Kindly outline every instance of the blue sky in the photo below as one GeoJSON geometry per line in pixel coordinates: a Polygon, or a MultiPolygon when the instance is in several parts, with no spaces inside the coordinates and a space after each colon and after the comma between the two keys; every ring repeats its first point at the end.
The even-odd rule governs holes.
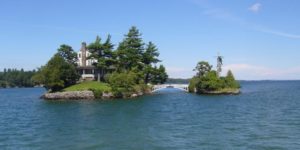
{"type": "Polygon", "coordinates": [[[182,0],[113,0],[106,1],[94,0],[77,1],[61,0],[41,1],[37,0],[2,0],[0,7],[0,53],[0,71],[4,68],[18,68],[33,69],[45,64],[56,51],[60,44],[67,44],[72,46],[75,50],[79,50],[81,41],[93,42],[97,34],[104,38],[107,34],[112,34],[112,39],[115,45],[122,40],[123,36],[132,25],[137,26],[143,34],[145,42],[152,41],[157,45],[161,53],[160,57],[166,67],[170,77],[188,78],[195,74],[192,70],[198,61],[206,60],[216,67],[215,57],[218,52],[224,57],[224,74],[227,69],[232,69],[237,79],[255,80],[268,79],[300,79],[300,18],[300,1],[296,0],[283,1],[279,0],[182,0]]]}

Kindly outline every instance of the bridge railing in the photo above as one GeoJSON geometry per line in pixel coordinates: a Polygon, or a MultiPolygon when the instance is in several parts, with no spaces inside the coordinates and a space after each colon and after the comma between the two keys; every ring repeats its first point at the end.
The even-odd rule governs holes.
{"type": "Polygon", "coordinates": [[[152,88],[152,92],[154,92],[161,89],[168,88],[174,88],[186,91],[188,91],[188,84],[161,84],[159,85],[154,85],[152,88]]]}

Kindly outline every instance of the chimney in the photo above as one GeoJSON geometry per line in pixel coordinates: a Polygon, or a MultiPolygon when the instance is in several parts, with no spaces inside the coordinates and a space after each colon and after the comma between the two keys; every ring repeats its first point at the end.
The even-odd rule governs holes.
{"type": "Polygon", "coordinates": [[[86,44],[85,42],[82,42],[82,46],[80,51],[81,51],[82,56],[81,59],[81,63],[84,68],[86,65],[86,53],[87,49],[86,44]]]}

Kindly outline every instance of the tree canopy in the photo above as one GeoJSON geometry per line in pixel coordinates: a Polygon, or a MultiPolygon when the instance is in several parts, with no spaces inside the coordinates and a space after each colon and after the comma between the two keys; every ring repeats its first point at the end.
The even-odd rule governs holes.
{"type": "MultiPolygon", "coordinates": [[[[115,50],[109,34],[104,41],[98,35],[94,42],[90,43],[87,47],[90,53],[87,59],[94,59],[93,64],[97,69],[99,73],[98,76],[99,81],[109,83],[113,89],[131,89],[137,85],[146,85],[147,83],[160,84],[165,83],[168,77],[164,65],[155,66],[160,62],[158,49],[154,43],[148,42],[146,45],[141,37],[142,35],[137,28],[133,26],[129,30],[127,34],[125,34],[124,38],[118,45],[115,50]]],[[[57,53],[48,61],[46,65],[39,68],[37,73],[32,78],[35,84],[41,84],[49,90],[53,92],[61,90],[71,85],[76,84],[79,78],[76,67],[78,59],[76,53],[71,46],[64,44],[57,49],[57,53]]]]}
{"type": "Polygon", "coordinates": [[[114,58],[115,58],[115,56],[113,50],[114,45],[111,42],[111,37],[109,34],[105,42],[103,43],[102,44],[101,39],[98,35],[96,38],[95,42],[89,44],[88,48],[91,53],[91,54],[89,57],[89,59],[95,59],[98,61],[93,64],[93,65],[100,70],[100,73],[98,75],[98,80],[100,81],[104,81],[104,75],[109,71],[110,71],[115,64],[116,62],[114,58]]]}
{"type": "Polygon", "coordinates": [[[77,66],[78,56],[77,58],[77,53],[75,52],[71,46],[64,44],[62,45],[61,45],[57,52],[58,55],[60,56],[69,63],[75,66],[77,66]]]}
{"type": "Polygon", "coordinates": [[[115,71],[119,73],[128,72],[132,71],[136,73],[138,77],[145,83],[164,83],[168,77],[165,70],[164,66],[156,67],[155,66],[160,60],[158,59],[159,55],[158,50],[156,46],[153,42],[149,42],[145,44],[141,36],[143,36],[137,28],[133,26],[129,29],[128,33],[124,35],[124,39],[119,43],[117,49],[113,50],[114,46],[111,42],[111,36],[108,36],[105,42],[101,42],[101,38],[97,35],[96,41],[90,44],[88,48],[92,54],[89,58],[92,59],[96,59],[97,61],[94,65],[100,70],[101,74],[101,81],[105,82],[105,77],[115,72],[115,71]]]}
{"type": "Polygon", "coordinates": [[[77,55],[72,49],[72,48],[68,46],[62,45],[55,55],[48,61],[46,65],[41,67],[38,71],[32,78],[32,80],[36,83],[34,84],[39,84],[44,85],[45,88],[53,92],[62,90],[63,88],[76,84],[76,82],[79,78],[79,74],[78,74],[76,69],[76,65],[73,61],[69,61],[74,59],[70,56],[77,55]]]}
{"type": "Polygon", "coordinates": [[[117,50],[118,57],[120,64],[121,62],[120,67],[126,70],[130,70],[135,67],[137,67],[141,70],[143,66],[142,61],[143,63],[144,46],[143,39],[142,41],[141,35],[142,35],[137,28],[133,26],[134,27],[131,27],[129,31],[125,36],[125,37],[122,42],[120,42],[118,47],[117,50]]]}
{"type": "Polygon", "coordinates": [[[220,77],[219,74],[219,70],[217,67],[218,71],[212,70],[212,66],[207,62],[206,61],[202,61],[197,64],[196,69],[193,70],[196,71],[197,71],[195,76],[190,80],[189,87],[189,91],[192,92],[204,93],[208,91],[220,91],[228,89],[236,89],[240,88],[240,86],[238,82],[235,79],[232,72],[229,70],[227,73],[226,77],[220,77]]]}
{"type": "Polygon", "coordinates": [[[207,73],[211,71],[212,67],[208,62],[204,61],[200,61],[200,63],[199,61],[194,70],[195,72],[196,70],[196,76],[200,77],[205,75],[207,73]]]}
{"type": "Polygon", "coordinates": [[[29,71],[24,71],[24,69],[19,69],[21,70],[15,69],[10,69],[12,68],[6,69],[6,68],[1,72],[0,73],[0,88],[15,87],[33,87],[34,85],[33,81],[31,80],[32,76],[37,72],[35,70],[29,71]]]}

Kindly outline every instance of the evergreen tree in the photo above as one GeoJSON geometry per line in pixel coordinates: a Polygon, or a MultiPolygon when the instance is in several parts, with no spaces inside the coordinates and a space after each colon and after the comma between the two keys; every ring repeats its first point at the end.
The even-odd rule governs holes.
{"type": "Polygon", "coordinates": [[[126,70],[130,70],[135,67],[137,67],[141,70],[143,67],[143,62],[144,44],[141,37],[141,34],[137,28],[133,26],[125,36],[125,37],[121,43],[119,45],[117,54],[118,54],[119,63],[119,67],[121,67],[126,70]]]}
{"type": "Polygon", "coordinates": [[[0,81],[1,85],[0,87],[6,88],[7,87],[33,87],[34,85],[32,81],[31,80],[32,77],[35,73],[35,71],[26,71],[23,69],[17,70],[19,69],[8,69],[9,71],[8,73],[7,69],[3,69],[5,70],[2,72],[0,72],[0,81]]]}
{"type": "Polygon", "coordinates": [[[159,54],[158,50],[155,45],[151,42],[149,42],[146,47],[146,49],[144,53],[143,54],[143,63],[146,65],[150,65],[154,63],[154,64],[160,62],[160,60],[158,58],[159,54]]]}
{"type": "Polygon", "coordinates": [[[156,66],[153,69],[153,71],[151,75],[151,83],[154,84],[162,84],[166,82],[168,78],[168,76],[166,72],[165,67],[162,65],[160,65],[158,69],[156,66]]]}
{"type": "Polygon", "coordinates": [[[225,83],[227,88],[240,88],[240,86],[238,82],[236,81],[234,76],[231,70],[228,70],[227,74],[225,78],[225,83]]]}
{"type": "Polygon", "coordinates": [[[158,69],[160,82],[158,83],[162,84],[166,82],[168,78],[168,75],[167,75],[165,67],[162,65],[160,65],[158,69]]]}
{"type": "Polygon", "coordinates": [[[115,70],[116,58],[115,52],[113,50],[114,46],[111,42],[111,37],[109,34],[106,40],[103,44],[103,51],[104,57],[102,58],[106,66],[105,68],[105,72],[106,74],[109,70],[111,72],[115,70]]]}
{"type": "Polygon", "coordinates": [[[161,60],[158,59],[159,54],[158,50],[155,45],[151,42],[149,42],[146,47],[146,49],[144,53],[143,54],[143,60],[144,66],[143,70],[144,74],[144,82],[147,83],[149,82],[151,77],[151,73],[153,72],[153,68],[152,65],[157,63],[161,60]]]}
{"type": "Polygon", "coordinates": [[[113,55],[113,45],[111,42],[111,37],[109,34],[105,42],[103,43],[101,43],[101,39],[98,35],[96,38],[95,42],[90,44],[88,47],[89,51],[92,53],[89,59],[96,59],[97,61],[98,62],[92,65],[96,66],[100,71],[100,73],[98,78],[103,81],[104,79],[104,77],[107,72],[113,65],[115,61],[114,62],[113,55]]]}

